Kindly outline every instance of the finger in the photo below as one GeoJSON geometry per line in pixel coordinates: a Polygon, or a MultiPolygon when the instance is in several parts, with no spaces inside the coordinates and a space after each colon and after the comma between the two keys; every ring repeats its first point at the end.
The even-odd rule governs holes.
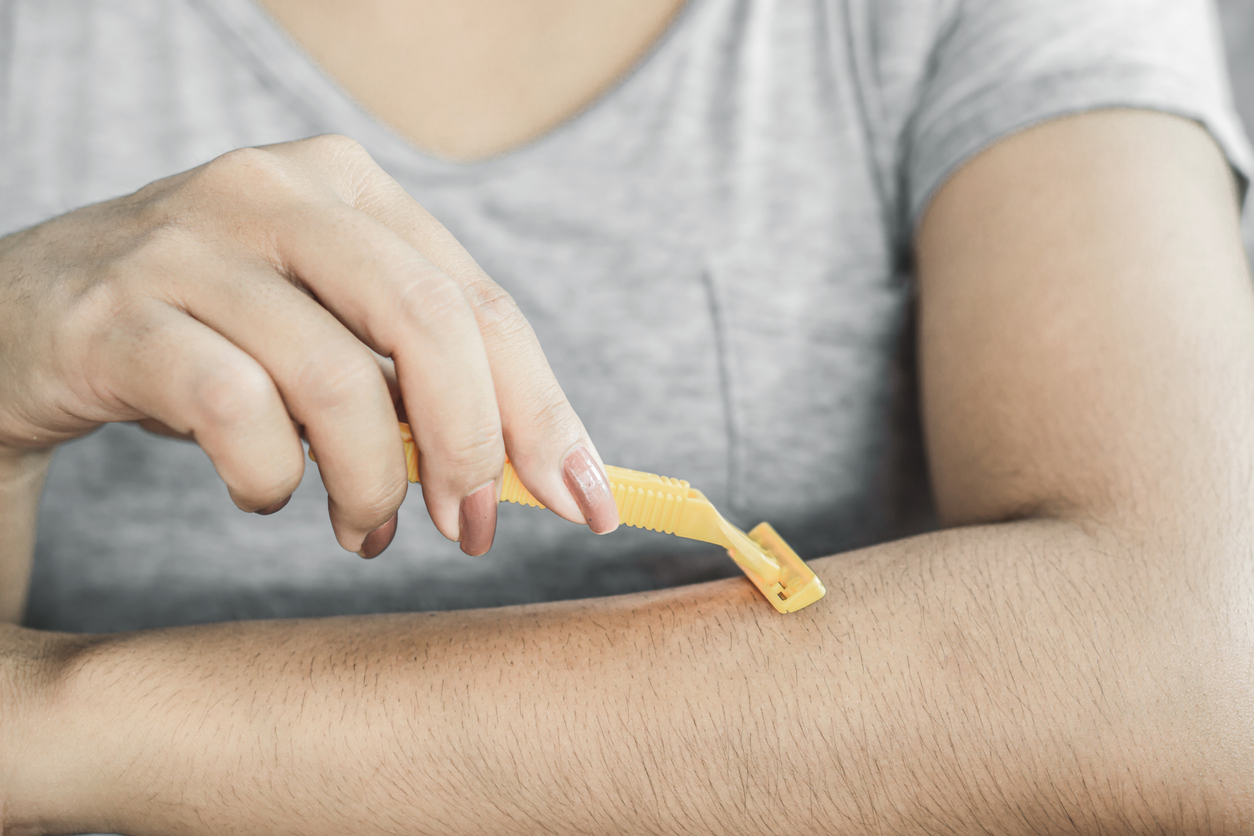
{"type": "Polygon", "coordinates": [[[214,331],[177,310],[155,300],[126,310],[107,340],[90,352],[94,366],[88,372],[108,394],[178,435],[194,439],[207,453],[237,506],[249,512],[270,508],[286,500],[299,484],[303,471],[303,449],[278,392],[266,371],[245,352],[214,331]]]}
{"type": "Polygon", "coordinates": [[[587,524],[597,533],[609,533],[619,525],[618,513],[599,453],[554,375],[533,330],[511,297],[485,274],[460,245],[436,220],[414,203],[412,230],[416,245],[440,260],[435,262],[461,285],[475,315],[492,371],[506,451],[521,481],[541,502],[568,520],[587,524]]]}
{"type": "Polygon", "coordinates": [[[288,412],[302,427],[318,459],[320,474],[328,491],[331,521],[338,541],[345,549],[360,553],[367,536],[389,523],[403,500],[407,485],[403,449],[389,390],[372,353],[323,307],[263,262],[236,259],[225,269],[189,269],[176,284],[179,302],[193,315],[257,360],[275,383],[288,412]]]}
{"type": "Polygon", "coordinates": [[[398,422],[408,422],[398,379],[393,361],[389,358],[376,354],[375,358],[386,383],[396,411],[398,422]]]}
{"type": "Polygon", "coordinates": [[[495,496],[505,457],[499,410],[495,397],[492,375],[475,318],[460,287],[389,229],[363,213],[336,202],[333,206],[295,207],[278,241],[286,266],[332,312],[373,350],[393,360],[407,415],[422,456],[423,495],[433,522],[446,537],[463,542],[463,549],[477,553],[490,545],[495,526],[495,496]]]}
{"type": "Polygon", "coordinates": [[[491,371],[506,450],[522,482],[542,503],[569,520],[588,523],[596,533],[607,533],[618,526],[618,513],[599,453],[557,381],[534,332],[511,297],[488,277],[460,243],[432,216],[379,169],[366,167],[365,172],[355,171],[354,188],[342,190],[345,198],[393,230],[460,286],[473,312],[491,371]]]}

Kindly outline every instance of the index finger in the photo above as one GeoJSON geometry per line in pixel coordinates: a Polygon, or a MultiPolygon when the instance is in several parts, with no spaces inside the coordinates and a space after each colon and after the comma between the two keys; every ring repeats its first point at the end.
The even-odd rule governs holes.
{"type": "Polygon", "coordinates": [[[474,314],[487,353],[507,453],[522,483],[545,505],[568,520],[587,524],[597,533],[609,533],[620,522],[602,460],[586,430],[558,383],[534,332],[509,294],[492,280],[445,227],[371,162],[342,186],[342,199],[392,229],[461,287],[474,314]]]}

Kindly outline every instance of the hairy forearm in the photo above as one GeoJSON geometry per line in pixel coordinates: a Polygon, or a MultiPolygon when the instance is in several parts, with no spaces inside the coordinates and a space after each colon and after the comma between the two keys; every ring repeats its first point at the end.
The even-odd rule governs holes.
{"type": "Polygon", "coordinates": [[[1221,590],[1245,579],[1178,569],[1177,562],[1058,523],[1026,522],[928,535],[814,563],[831,591],[824,601],[790,617],[775,614],[740,580],[610,599],[470,612],[219,625],[64,641],[68,649],[19,748],[28,760],[10,776],[10,825],[26,821],[64,832],[105,829],[141,833],[756,833],[767,832],[914,833],[1237,832],[1251,825],[1251,728],[1249,664],[1232,665],[1231,652],[1250,646],[1221,590]]]}

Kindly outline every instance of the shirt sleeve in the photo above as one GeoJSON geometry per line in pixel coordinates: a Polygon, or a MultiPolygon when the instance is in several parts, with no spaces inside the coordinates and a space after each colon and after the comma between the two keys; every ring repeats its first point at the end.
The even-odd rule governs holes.
{"type": "Polygon", "coordinates": [[[958,4],[949,25],[939,34],[915,110],[904,129],[902,171],[911,230],[916,226],[938,187],[963,163],[998,139],[1051,118],[1102,108],[1121,107],[1152,109],[1195,120],[1209,130],[1235,169],[1244,195],[1254,158],[1233,105],[1225,65],[1217,13],[1209,0],[967,0],[958,4]]]}

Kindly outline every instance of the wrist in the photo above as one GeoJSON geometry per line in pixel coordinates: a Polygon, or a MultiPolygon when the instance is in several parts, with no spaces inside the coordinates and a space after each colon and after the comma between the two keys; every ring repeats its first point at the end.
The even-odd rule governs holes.
{"type": "Polygon", "coordinates": [[[51,463],[54,448],[38,449],[23,449],[0,445],[0,492],[10,492],[28,490],[32,488],[37,492],[41,487],[51,463]]]}
{"type": "Polygon", "coordinates": [[[76,689],[64,687],[77,666],[76,653],[92,639],[65,634],[45,633],[9,625],[0,625],[0,814],[0,831],[7,836],[73,831],[82,812],[90,808],[82,802],[89,792],[93,773],[101,765],[91,761],[99,754],[92,745],[98,734],[82,734],[83,727],[105,728],[103,718],[85,718],[70,696],[76,689]]]}
{"type": "Polygon", "coordinates": [[[40,497],[51,460],[51,450],[35,451],[17,451],[0,446],[0,623],[21,623],[25,606],[33,555],[40,497]]]}

